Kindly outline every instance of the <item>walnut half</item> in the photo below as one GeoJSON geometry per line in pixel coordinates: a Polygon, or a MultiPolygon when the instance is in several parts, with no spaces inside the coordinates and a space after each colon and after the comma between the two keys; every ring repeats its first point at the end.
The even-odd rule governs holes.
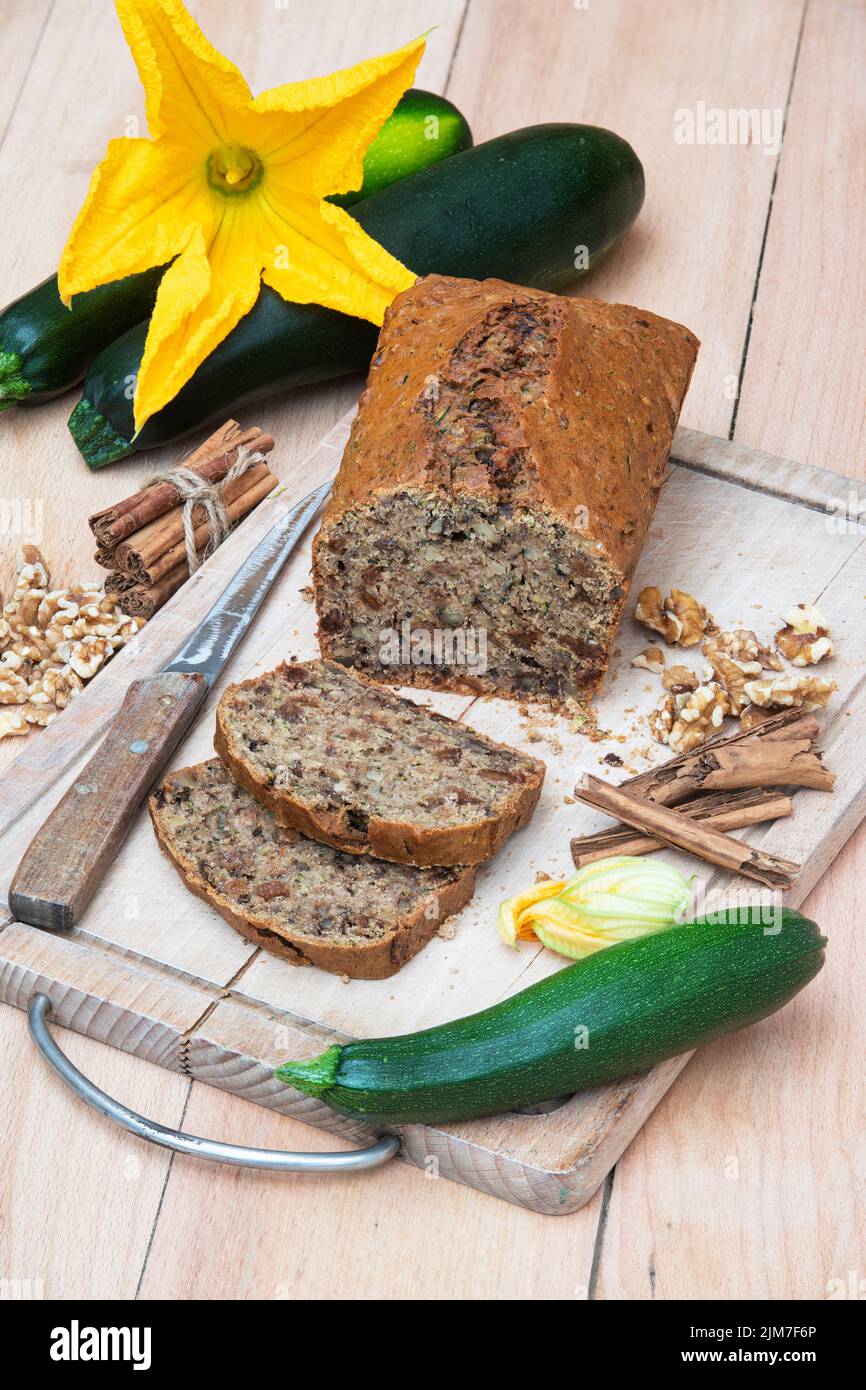
{"type": "Polygon", "coordinates": [[[663,601],[661,590],[656,586],[647,586],[639,594],[635,610],[635,619],[646,627],[661,634],[667,644],[688,647],[695,645],[708,633],[716,632],[717,628],[714,620],[705,607],[693,596],[684,591],[673,588],[669,597],[663,601]]]}
{"type": "Polygon", "coordinates": [[[833,654],[834,648],[827,622],[820,610],[813,605],[799,604],[786,611],[783,615],[785,626],[776,633],[776,644],[780,652],[795,666],[802,667],[816,664],[824,658],[833,654]]]}
{"type": "Polygon", "coordinates": [[[676,754],[690,752],[718,733],[726,716],[732,712],[730,699],[726,691],[715,681],[700,686],[684,698],[670,732],[667,743],[676,754]]]}

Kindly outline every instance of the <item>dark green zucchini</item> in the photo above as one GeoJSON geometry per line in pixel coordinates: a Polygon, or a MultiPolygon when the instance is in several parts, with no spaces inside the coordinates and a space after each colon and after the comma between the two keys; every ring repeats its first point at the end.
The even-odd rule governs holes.
{"type": "Polygon", "coordinates": [[[415,1034],[334,1045],[314,1059],[285,1063],[274,1074],[280,1080],[342,1112],[384,1125],[449,1122],[497,1113],[622,1078],[760,1020],[783,1006],[816,975],[823,965],[825,940],[814,923],[786,908],[777,924],[764,925],[760,909],[743,908],[605,949],[482,1012],[415,1034]]]}
{"type": "Polygon", "coordinates": [[[94,357],[104,347],[151,313],[164,267],[158,267],[138,275],[123,278],[74,297],[69,308],[62,303],[55,274],[6,307],[0,315],[0,410],[16,405],[35,406],[79,383],[94,357]]]}
{"type": "Polygon", "coordinates": [[[461,112],[444,97],[418,89],[410,89],[404,95],[368,150],[363,162],[363,183],[360,191],[331,197],[329,201],[344,207],[348,207],[419,170],[471,147],[473,142],[470,127],[461,112]]]}
{"type": "MultiPolygon", "coordinates": [[[[15,405],[36,405],[80,382],[98,351],[150,316],[164,267],[107,284],[73,298],[70,309],[62,304],[54,275],[8,306],[0,316],[0,409],[15,405]]],[[[471,146],[471,130],[459,110],[444,98],[415,88],[405,93],[366,153],[362,189],[332,200],[346,207],[412,172],[471,146]]]]}
{"type": "MultiPolygon", "coordinates": [[[[494,277],[551,290],[563,288],[584,270],[583,247],[587,248],[589,268],[626,233],[640,210],[644,194],[643,168],[632,148],[617,135],[596,127],[556,124],[532,127],[499,137],[413,174],[352,208],[352,214],[367,232],[419,275],[435,272],[470,278],[494,277]]],[[[141,360],[148,325],[141,324],[102,352],[87,375],[83,398],[70,418],[70,429],[89,466],[96,468],[139,450],[166,443],[274,392],[368,367],[378,334],[371,324],[316,306],[290,304],[265,287],[254,308],[208,358],[175,398],[148,421],[136,439],[129,388],[141,360]]]]}

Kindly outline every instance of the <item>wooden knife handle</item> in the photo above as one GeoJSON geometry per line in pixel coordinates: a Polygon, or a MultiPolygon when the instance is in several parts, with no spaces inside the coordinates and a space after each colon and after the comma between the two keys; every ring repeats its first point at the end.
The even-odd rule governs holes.
{"type": "Polygon", "coordinates": [[[164,672],[131,684],[119,712],[103,742],[34,837],[19,864],[10,889],[9,906],[17,920],[51,930],[75,926],[124,839],[137,812],[193,718],[207,690],[206,680],[199,674],[164,672]]]}

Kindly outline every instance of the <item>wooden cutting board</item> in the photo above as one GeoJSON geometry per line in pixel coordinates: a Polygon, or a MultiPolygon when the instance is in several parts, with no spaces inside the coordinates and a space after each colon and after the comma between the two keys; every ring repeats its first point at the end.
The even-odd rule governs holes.
{"type": "MultiPolygon", "coordinates": [[[[272,1067],[287,1056],[313,1055],[333,1040],[410,1031],[481,1009],[562,967],[561,957],[526,943],[516,953],[503,946],[494,928],[497,903],[544,871],[557,878],[570,873],[569,837],[604,825],[604,819],[571,799],[576,774],[583,768],[616,781],[666,756],[649,736],[645,720],[662,687],[655,677],[629,663],[649,637],[626,613],[597,721],[605,736],[593,742],[560,718],[537,711],[527,719],[510,703],[408,691],[415,698],[545,759],[549,773],[534,821],[479,873],[475,898],[424,951],[389,981],[349,981],[312,969],[296,968],[252,946],[185,888],[158,850],[144,811],[78,928],[55,935],[12,921],[5,902],[9,881],[28,840],[75,777],[118,708],[129,681],[166,663],[267,528],[298,498],[334,474],[349,429],[348,416],[300,466],[288,489],[263,504],[55,724],[31,739],[0,782],[0,1000],[25,1009],[35,991],[48,993],[57,1022],[104,1042],[349,1138],[367,1138],[372,1131],[271,1080],[272,1067]],[[604,761],[612,753],[624,762],[621,770],[604,761]]],[[[745,838],[804,866],[786,902],[801,904],[866,810],[866,696],[866,547],[853,481],[682,429],[632,593],[648,583],[684,588],[706,603],[723,627],[747,626],[769,639],[783,609],[797,602],[819,602],[831,622],[838,654],[823,668],[840,686],[821,722],[826,761],[837,774],[835,793],[797,792],[793,818],[743,833],[745,838]]],[[[418,1166],[544,1213],[569,1214],[588,1201],[687,1061],[683,1055],[632,1079],[582,1093],[541,1113],[509,1114],[440,1128],[413,1125],[402,1130],[403,1157],[418,1166]]],[[[177,767],[212,756],[213,707],[223,685],[292,658],[316,655],[314,611],[309,601],[309,535],[284,572],[173,763],[177,767]]],[[[710,900],[737,887],[723,872],[699,866],[699,888],[710,900]]],[[[741,902],[757,896],[740,886],[741,902]]]]}

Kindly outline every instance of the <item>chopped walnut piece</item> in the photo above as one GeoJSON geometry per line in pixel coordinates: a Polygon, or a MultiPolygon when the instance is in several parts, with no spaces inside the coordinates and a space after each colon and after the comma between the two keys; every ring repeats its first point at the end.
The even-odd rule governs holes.
{"type": "Polygon", "coordinates": [[[774,678],[767,678],[746,682],[745,693],[751,703],[762,708],[786,708],[791,707],[813,709],[824,707],[837,687],[836,682],[814,675],[799,675],[791,673],[774,678]]]}
{"type": "Polygon", "coordinates": [[[738,661],[759,662],[761,667],[782,671],[784,666],[778,655],[759,642],[755,633],[749,629],[740,628],[726,631],[721,631],[709,637],[702,647],[703,653],[711,663],[716,652],[726,655],[738,661]]]}
{"type": "Polygon", "coordinates": [[[773,709],[763,709],[756,705],[750,703],[745,706],[739,714],[741,732],[750,732],[774,716],[773,709]]]}
{"type": "Polygon", "coordinates": [[[145,621],[123,615],[114,595],[104,593],[98,583],[86,582],[63,589],[48,590],[50,574],[37,547],[26,545],[19,551],[17,576],[11,599],[3,606],[0,631],[0,738],[9,733],[26,733],[29,724],[49,724],[112,655],[142,628],[145,621]]]}
{"type": "Polygon", "coordinates": [[[649,716],[649,724],[653,739],[662,744],[667,744],[677,714],[677,697],[669,693],[649,716]]]}
{"type": "Polygon", "coordinates": [[[91,679],[112,653],[108,638],[100,636],[85,636],[74,640],[61,643],[57,650],[58,656],[84,681],[91,679]]]}
{"type": "Polygon", "coordinates": [[[638,597],[635,613],[636,620],[646,627],[661,634],[668,645],[680,645],[686,647],[696,645],[704,635],[717,631],[715,622],[704,606],[690,594],[674,588],[666,600],[662,599],[661,590],[655,586],[648,586],[642,590],[638,597]]]}
{"type": "Polygon", "coordinates": [[[24,634],[39,631],[37,620],[38,609],[45,595],[45,590],[40,588],[16,588],[11,601],[4,608],[4,614],[12,631],[24,634]]]}
{"type": "Polygon", "coordinates": [[[17,671],[29,661],[28,657],[20,653],[14,645],[10,645],[0,655],[0,671],[4,677],[8,671],[17,671]]]}
{"type": "Polygon", "coordinates": [[[28,697],[28,682],[17,672],[8,671],[0,681],[0,705],[4,706],[25,704],[28,697]]]}
{"type": "Polygon", "coordinates": [[[637,622],[651,630],[660,633],[669,646],[677,642],[682,631],[680,619],[664,609],[660,588],[653,586],[648,586],[639,593],[634,615],[637,622]]]}
{"type": "Polygon", "coordinates": [[[717,682],[710,682],[686,696],[678,711],[668,738],[668,743],[675,753],[686,753],[699,746],[719,731],[726,716],[732,712],[731,702],[725,690],[717,682]]]}
{"type": "Polygon", "coordinates": [[[716,623],[705,607],[692,595],[677,589],[672,589],[670,598],[666,606],[680,623],[681,631],[678,641],[681,646],[686,647],[697,645],[705,635],[718,631],[716,623]]]}
{"type": "Polygon", "coordinates": [[[42,696],[59,710],[65,708],[69,703],[84,687],[84,680],[69,666],[46,669],[30,686],[31,700],[39,701],[42,696]]]}
{"type": "Polygon", "coordinates": [[[682,665],[673,665],[664,672],[662,678],[663,684],[666,689],[674,694],[681,694],[694,691],[700,683],[697,673],[689,667],[682,665]]]}
{"type": "Polygon", "coordinates": [[[729,696],[733,713],[742,710],[750,702],[744,690],[747,681],[761,675],[762,667],[759,660],[740,660],[719,651],[714,651],[709,659],[709,666],[713,677],[723,688],[729,696]]]}
{"type": "Polygon", "coordinates": [[[820,631],[829,631],[829,626],[821,610],[816,605],[802,604],[797,604],[788,609],[782,616],[783,622],[795,632],[799,634],[814,634],[820,631]]]}
{"type": "Polygon", "coordinates": [[[57,718],[60,711],[47,702],[41,703],[34,699],[20,708],[28,725],[34,725],[45,727],[57,718]]]}
{"type": "Polygon", "coordinates": [[[28,730],[28,724],[20,706],[7,706],[0,709],[0,739],[5,737],[25,734],[28,730]]]}
{"type": "Polygon", "coordinates": [[[786,611],[783,615],[785,626],[776,633],[776,644],[779,650],[793,665],[801,667],[816,664],[825,657],[833,654],[834,646],[826,620],[820,610],[813,605],[799,604],[786,611]]]}
{"type": "Polygon", "coordinates": [[[108,639],[112,652],[118,650],[123,646],[144,627],[146,619],[138,617],[125,617],[121,615],[122,620],[114,632],[108,639]]]}
{"type": "Polygon", "coordinates": [[[659,674],[664,671],[665,659],[662,649],[654,645],[650,645],[632,659],[631,666],[641,668],[659,674]]]}
{"type": "Polygon", "coordinates": [[[15,589],[16,593],[31,589],[47,589],[50,579],[50,573],[38,547],[32,544],[26,543],[19,548],[16,561],[17,576],[15,589]]]}

